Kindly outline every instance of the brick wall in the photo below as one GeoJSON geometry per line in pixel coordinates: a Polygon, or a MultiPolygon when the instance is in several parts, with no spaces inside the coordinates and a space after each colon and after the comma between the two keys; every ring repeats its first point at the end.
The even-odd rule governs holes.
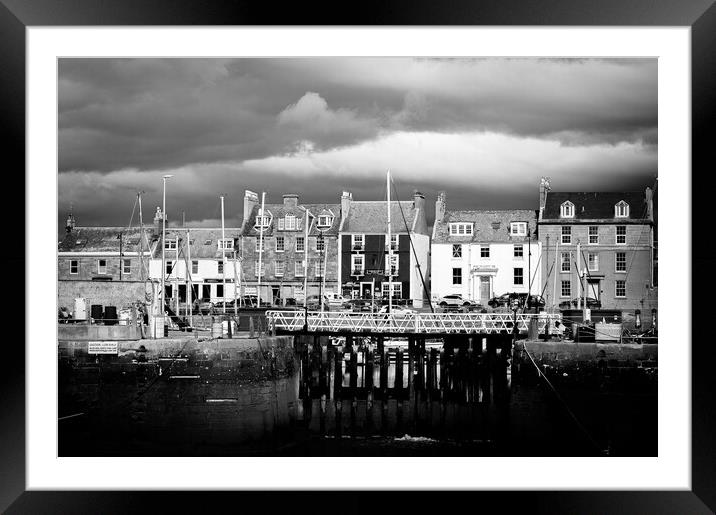
{"type": "Polygon", "coordinates": [[[90,304],[112,305],[120,309],[137,300],[145,300],[145,283],[141,281],[126,281],[118,282],[110,281],[72,280],[58,280],[58,307],[66,307],[74,312],[74,298],[84,297],[89,299],[90,304]]]}

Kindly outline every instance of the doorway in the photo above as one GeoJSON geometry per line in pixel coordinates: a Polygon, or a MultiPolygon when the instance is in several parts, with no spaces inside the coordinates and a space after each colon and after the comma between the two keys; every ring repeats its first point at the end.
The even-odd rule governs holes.
{"type": "Polygon", "coordinates": [[[600,279],[591,279],[591,278],[587,280],[587,288],[586,297],[592,297],[598,301],[600,301],[600,279]]]}
{"type": "Polygon", "coordinates": [[[202,299],[210,299],[211,297],[211,285],[209,284],[203,284],[202,287],[202,299]]]}
{"type": "Polygon", "coordinates": [[[360,298],[364,299],[368,299],[372,298],[372,283],[370,282],[364,282],[360,283],[360,298]]]}
{"type": "Polygon", "coordinates": [[[490,298],[490,276],[480,276],[480,284],[479,286],[480,290],[479,301],[485,305],[490,298]]]}

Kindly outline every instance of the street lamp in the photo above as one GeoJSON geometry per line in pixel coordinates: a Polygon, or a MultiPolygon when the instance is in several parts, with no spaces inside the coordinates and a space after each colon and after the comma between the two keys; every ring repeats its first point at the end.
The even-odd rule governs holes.
{"type": "Polygon", "coordinates": [[[163,193],[162,216],[162,267],[161,298],[162,317],[164,317],[165,311],[166,296],[165,287],[165,277],[166,273],[165,254],[166,242],[165,238],[166,220],[166,180],[174,176],[172,175],[163,175],[163,193]]]}

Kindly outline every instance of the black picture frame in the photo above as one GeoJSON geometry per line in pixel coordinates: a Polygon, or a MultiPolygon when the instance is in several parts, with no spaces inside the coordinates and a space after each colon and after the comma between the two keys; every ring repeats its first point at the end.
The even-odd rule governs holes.
{"type": "MultiPolygon", "coordinates": [[[[32,26],[137,25],[480,25],[633,26],[683,26],[691,28],[692,117],[692,233],[701,246],[692,259],[693,270],[710,270],[716,260],[708,229],[702,226],[709,220],[708,167],[713,167],[716,150],[708,132],[716,111],[716,9],[713,0],[547,0],[455,1],[445,5],[427,1],[361,1],[346,10],[346,4],[335,2],[326,5],[299,3],[277,6],[267,3],[241,1],[133,0],[0,0],[0,71],[0,92],[2,143],[5,163],[13,163],[16,170],[25,169],[25,29],[32,26]]],[[[401,510],[456,507],[495,502],[509,509],[520,507],[539,513],[710,513],[716,509],[716,436],[716,391],[707,326],[698,313],[708,310],[698,297],[710,294],[703,287],[682,301],[701,308],[690,320],[683,321],[685,333],[691,332],[692,378],[692,491],[584,492],[500,492],[450,493],[448,506],[445,497],[416,492],[401,499],[401,510]]],[[[208,503],[226,502],[238,509],[257,503],[256,509],[266,508],[266,497],[257,493],[161,492],[55,492],[25,491],[25,349],[14,340],[2,350],[5,366],[0,377],[0,390],[4,396],[0,417],[0,509],[8,513],[117,513],[155,511],[159,505],[162,512],[207,510],[208,503]]],[[[383,502],[384,494],[366,496],[358,492],[332,493],[336,511],[365,512],[383,502]]],[[[284,506],[292,511],[321,510],[309,491],[277,495],[273,492],[270,512],[284,506]]],[[[25,265],[24,247],[14,244],[12,256],[3,258],[7,266],[16,271],[25,265]]],[[[19,181],[14,196],[23,200],[24,181],[19,181]]],[[[13,290],[25,291],[17,273],[13,290]]],[[[683,342],[663,342],[672,345],[690,343],[686,337],[683,342]]]]}

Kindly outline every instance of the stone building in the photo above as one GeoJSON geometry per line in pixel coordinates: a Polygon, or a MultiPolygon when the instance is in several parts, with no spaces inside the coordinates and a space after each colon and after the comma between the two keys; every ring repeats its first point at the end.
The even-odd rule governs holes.
{"type": "Polygon", "coordinates": [[[432,235],[431,250],[431,293],[434,301],[447,294],[461,294],[464,298],[485,306],[493,296],[514,292],[540,295],[542,282],[539,263],[540,245],[536,235],[536,210],[447,210],[445,193],[441,191],[436,202],[436,217],[432,235]]]}
{"type": "Polygon", "coordinates": [[[254,192],[246,190],[244,199],[243,219],[237,251],[240,257],[245,294],[252,295],[259,294],[262,301],[274,304],[283,304],[285,299],[294,298],[301,304],[304,298],[304,281],[307,287],[309,296],[327,292],[338,292],[338,227],[341,217],[341,206],[337,204],[300,204],[298,195],[292,194],[283,195],[283,203],[265,203],[262,211],[259,196],[254,192]]]}
{"type": "Polygon", "coordinates": [[[410,201],[391,201],[391,241],[393,261],[392,266],[388,266],[388,206],[386,201],[353,201],[351,192],[343,192],[341,199],[341,214],[339,248],[340,257],[339,263],[341,289],[344,296],[354,298],[370,298],[374,295],[387,300],[391,281],[393,290],[392,295],[395,300],[420,306],[427,300],[426,287],[429,283],[429,264],[430,238],[427,225],[424,194],[416,191],[410,201]],[[388,273],[392,274],[392,282],[389,278],[388,273]]]}
{"type": "Polygon", "coordinates": [[[547,307],[585,294],[600,301],[603,309],[617,309],[631,314],[638,308],[646,320],[650,315],[651,309],[657,306],[653,261],[654,221],[652,190],[647,187],[644,192],[551,192],[548,181],[542,179],[540,186],[540,207],[538,220],[539,240],[542,246],[542,269],[547,307]]]}
{"type": "Polygon", "coordinates": [[[88,298],[91,304],[111,305],[122,308],[138,300],[144,300],[145,292],[145,282],[149,277],[149,263],[157,248],[158,236],[153,227],[145,228],[143,233],[140,228],[114,227],[88,227],[76,226],[74,217],[71,213],[67,220],[65,231],[58,243],[57,273],[58,279],[58,307],[66,307],[72,310],[75,298],[88,298]]]}

